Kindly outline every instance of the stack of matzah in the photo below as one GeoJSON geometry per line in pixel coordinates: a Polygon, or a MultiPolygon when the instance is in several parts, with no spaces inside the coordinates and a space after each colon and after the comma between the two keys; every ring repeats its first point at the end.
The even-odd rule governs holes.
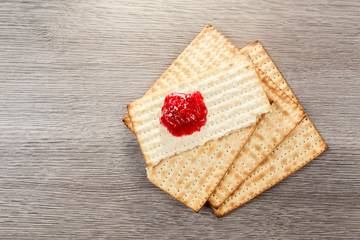
{"type": "Polygon", "coordinates": [[[239,50],[214,28],[208,25],[190,44],[171,65],[143,97],[128,105],[129,114],[124,117],[123,121],[136,135],[147,165],[147,176],[151,182],[196,212],[208,201],[217,216],[223,216],[255,197],[302,167],[328,148],[302,108],[291,90],[260,42],[256,41],[239,50]],[[204,96],[204,102],[208,110],[207,121],[199,132],[180,137],[173,137],[159,121],[162,105],[167,94],[174,92],[192,93],[199,90],[204,96]]]}

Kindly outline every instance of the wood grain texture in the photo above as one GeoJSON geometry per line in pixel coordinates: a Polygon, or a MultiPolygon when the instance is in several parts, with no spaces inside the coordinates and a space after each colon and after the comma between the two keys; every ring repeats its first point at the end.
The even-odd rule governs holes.
{"type": "Polygon", "coordinates": [[[156,1],[105,0],[101,1],[27,1],[1,0],[0,6],[0,239],[57,239],[61,238],[82,239],[94,238],[119,239],[188,239],[257,238],[278,239],[331,238],[357,238],[360,234],[360,111],[358,105],[360,101],[360,5],[359,1],[241,1],[156,1]],[[143,159],[135,137],[120,121],[126,112],[126,104],[142,96],[168,66],[207,23],[212,24],[240,48],[253,40],[261,40],[330,148],[324,154],[287,179],[222,219],[217,219],[207,205],[197,215],[148,182],[143,159]]]}

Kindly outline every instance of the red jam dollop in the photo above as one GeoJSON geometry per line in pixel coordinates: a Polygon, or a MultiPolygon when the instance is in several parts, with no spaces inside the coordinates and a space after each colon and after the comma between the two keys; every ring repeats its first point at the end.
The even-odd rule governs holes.
{"type": "Polygon", "coordinates": [[[185,135],[190,135],[196,131],[200,131],[201,127],[205,125],[206,121],[207,112],[208,112],[203,100],[204,100],[200,92],[197,91],[191,94],[187,94],[174,92],[166,96],[162,110],[162,115],[160,119],[160,123],[167,128],[170,133],[174,136],[179,137],[185,135]]]}

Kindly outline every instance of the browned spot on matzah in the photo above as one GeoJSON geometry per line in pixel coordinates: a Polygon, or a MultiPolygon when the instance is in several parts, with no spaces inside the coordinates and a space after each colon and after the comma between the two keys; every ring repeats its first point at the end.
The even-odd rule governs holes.
{"type": "Polygon", "coordinates": [[[266,144],[267,149],[271,149],[274,148],[274,144],[272,143],[268,143],[270,144],[266,144]]]}
{"type": "Polygon", "coordinates": [[[308,141],[306,144],[305,142],[304,148],[306,149],[310,148],[311,145],[308,141]]]}
{"type": "Polygon", "coordinates": [[[198,167],[196,167],[194,171],[194,176],[198,176],[200,171],[200,168],[198,167]]]}
{"type": "Polygon", "coordinates": [[[253,159],[256,159],[257,157],[257,155],[253,152],[249,152],[249,156],[253,159]]]}
{"type": "Polygon", "coordinates": [[[179,178],[176,182],[176,185],[181,185],[182,184],[184,179],[183,178],[179,178]]]}
{"type": "Polygon", "coordinates": [[[215,145],[212,145],[212,146],[208,148],[207,155],[208,156],[212,155],[212,154],[215,149],[215,145]]]}
{"type": "Polygon", "coordinates": [[[264,141],[264,136],[257,132],[256,131],[255,138],[256,136],[259,140],[260,141],[264,141]]]}
{"type": "Polygon", "coordinates": [[[189,189],[189,188],[193,183],[189,181],[185,184],[184,184],[183,188],[185,189],[189,189]]]}
{"type": "Polygon", "coordinates": [[[210,191],[211,186],[210,185],[206,185],[205,190],[206,192],[210,191]]]}
{"type": "Polygon", "coordinates": [[[261,151],[261,149],[262,149],[260,145],[254,145],[254,147],[257,151],[261,151]]]}
{"type": "Polygon", "coordinates": [[[250,148],[245,148],[241,151],[245,154],[248,154],[250,152],[250,148]]]}
{"type": "Polygon", "coordinates": [[[173,165],[175,163],[176,159],[177,158],[173,157],[169,159],[169,165],[173,165]]]}
{"type": "Polygon", "coordinates": [[[260,180],[261,179],[265,176],[265,173],[263,173],[259,175],[254,179],[255,182],[260,180]]]}
{"type": "Polygon", "coordinates": [[[309,131],[305,133],[304,136],[305,138],[309,137],[312,133],[312,131],[309,131]]]}

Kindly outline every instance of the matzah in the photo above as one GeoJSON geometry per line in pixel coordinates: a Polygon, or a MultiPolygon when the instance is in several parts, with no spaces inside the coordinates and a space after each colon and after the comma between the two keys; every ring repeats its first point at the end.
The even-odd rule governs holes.
{"type": "MultiPolygon", "coordinates": [[[[308,117],[305,117],[289,135],[268,157],[253,173],[249,175],[236,191],[217,209],[213,208],[216,215],[220,217],[232,211],[268,189],[301,168],[314,159],[327,149],[327,146],[314,126],[308,117]]],[[[281,88],[286,91],[288,95],[298,102],[295,96],[270,57],[263,47],[260,42],[256,41],[240,51],[249,53],[254,62],[281,88]]]]}
{"type": "MultiPolygon", "coordinates": [[[[190,156],[185,152],[171,158],[164,159],[157,165],[153,167],[147,167],[148,179],[157,186],[196,212],[202,207],[235,158],[255,129],[256,125],[236,131],[215,141],[211,141],[203,146],[198,147],[195,153],[199,153],[198,158],[194,158],[195,155],[189,151],[190,156]],[[214,146],[224,146],[223,150],[214,146]],[[186,191],[186,195],[179,192],[186,191]],[[202,167],[201,164],[206,164],[206,167],[202,167]],[[173,181],[175,176],[178,181],[173,181]],[[208,147],[211,143],[214,147],[208,147]]],[[[156,92],[162,88],[187,78],[191,78],[200,72],[212,68],[220,66],[225,61],[238,57],[238,49],[231,44],[222,34],[209,25],[208,25],[183,52],[157,81],[148,93],[156,92]]],[[[133,130],[130,118],[126,115],[123,121],[131,130],[133,130]]]]}
{"type": "Polygon", "coordinates": [[[220,206],[237,188],[245,179],[275,148],[306,115],[298,103],[294,102],[291,98],[272,81],[259,69],[258,72],[265,91],[268,97],[272,102],[272,112],[264,115],[261,121],[251,137],[239,154],[209,199],[209,203],[216,208],[220,206]]]}
{"type": "MultiPolygon", "coordinates": [[[[217,66],[224,61],[231,59],[237,56],[238,50],[220,33],[209,24],[182,53],[159,79],[147,93],[155,92],[166,86],[184,78],[190,78],[202,71],[217,66]]],[[[211,187],[204,185],[200,193],[200,188],[194,183],[183,185],[183,188],[192,189],[185,195],[179,195],[175,189],[182,185],[174,186],[173,178],[164,176],[174,171],[180,172],[182,177],[178,179],[187,179],[191,172],[183,172],[183,168],[171,164],[169,159],[165,159],[151,171],[148,170],[148,177],[150,181],[197,212],[201,207],[201,201],[196,197],[203,194],[203,189],[207,189],[211,192],[211,187]],[[165,171],[162,176],[156,175],[155,168],[165,171]],[[156,180],[152,179],[156,176],[156,180]],[[166,179],[163,182],[162,178],[166,179]]],[[[261,66],[264,71],[291,97],[296,99],[274,64],[259,42],[254,42],[243,49],[243,54],[251,50],[250,55],[255,62],[261,66]]],[[[325,151],[327,147],[312,124],[309,119],[305,118],[296,129],[292,131],[293,137],[288,136],[286,140],[290,138],[301,143],[301,140],[308,141],[307,137],[311,134],[316,136],[319,141],[314,143],[314,147],[310,146],[309,151],[313,151],[314,155],[307,154],[308,159],[303,155],[298,155],[297,162],[299,165],[296,169],[309,162],[317,156],[323,151],[325,151]],[[302,132],[300,125],[304,123],[310,124],[309,132],[300,137],[293,134],[302,132]]],[[[198,168],[198,164],[191,162],[184,154],[178,154],[178,161],[187,161],[192,167],[198,168]]],[[[276,150],[263,164],[274,161],[275,158],[286,152],[281,153],[281,150],[276,150]]],[[[255,195],[250,195],[247,193],[243,195],[245,200],[240,204],[240,198],[238,206],[252,199],[255,195]]],[[[132,130],[132,124],[127,114],[122,121],[132,130]]],[[[236,208],[236,202],[233,202],[229,208],[228,212],[236,208]]],[[[230,138],[227,136],[215,142],[223,141],[230,138]]],[[[292,173],[292,170],[285,173],[284,178],[292,173]]],[[[282,180],[274,178],[274,184],[282,180]]],[[[213,182],[213,178],[210,178],[206,183],[213,182]]],[[[207,149],[203,146],[201,146],[203,152],[207,149]]],[[[277,149],[281,149],[282,143],[277,149]]],[[[202,170],[206,173],[210,170],[202,170]]],[[[263,191],[270,187],[272,186],[267,186],[263,191]]],[[[227,161],[218,159],[225,163],[227,161]]],[[[251,130],[244,135],[251,133],[251,130]]],[[[269,176],[269,174],[264,174],[264,176],[269,176]]],[[[220,211],[218,216],[222,216],[220,211]]],[[[228,144],[233,143],[229,140],[228,144]]],[[[240,136],[245,137],[241,133],[240,136]]]]}
{"type": "Polygon", "coordinates": [[[256,117],[270,111],[270,106],[268,100],[260,82],[258,75],[250,58],[244,55],[240,55],[231,63],[227,63],[189,79],[181,81],[155,93],[148,94],[128,105],[128,110],[131,121],[146,162],[148,166],[159,164],[160,160],[167,158],[198,146],[204,145],[208,141],[218,139],[233,131],[253,125],[256,121],[256,117]],[[195,91],[199,91],[203,95],[205,104],[208,110],[207,121],[200,131],[186,136],[178,137],[174,137],[165,127],[160,124],[161,108],[164,102],[166,95],[173,92],[190,93],[195,91]]]}

